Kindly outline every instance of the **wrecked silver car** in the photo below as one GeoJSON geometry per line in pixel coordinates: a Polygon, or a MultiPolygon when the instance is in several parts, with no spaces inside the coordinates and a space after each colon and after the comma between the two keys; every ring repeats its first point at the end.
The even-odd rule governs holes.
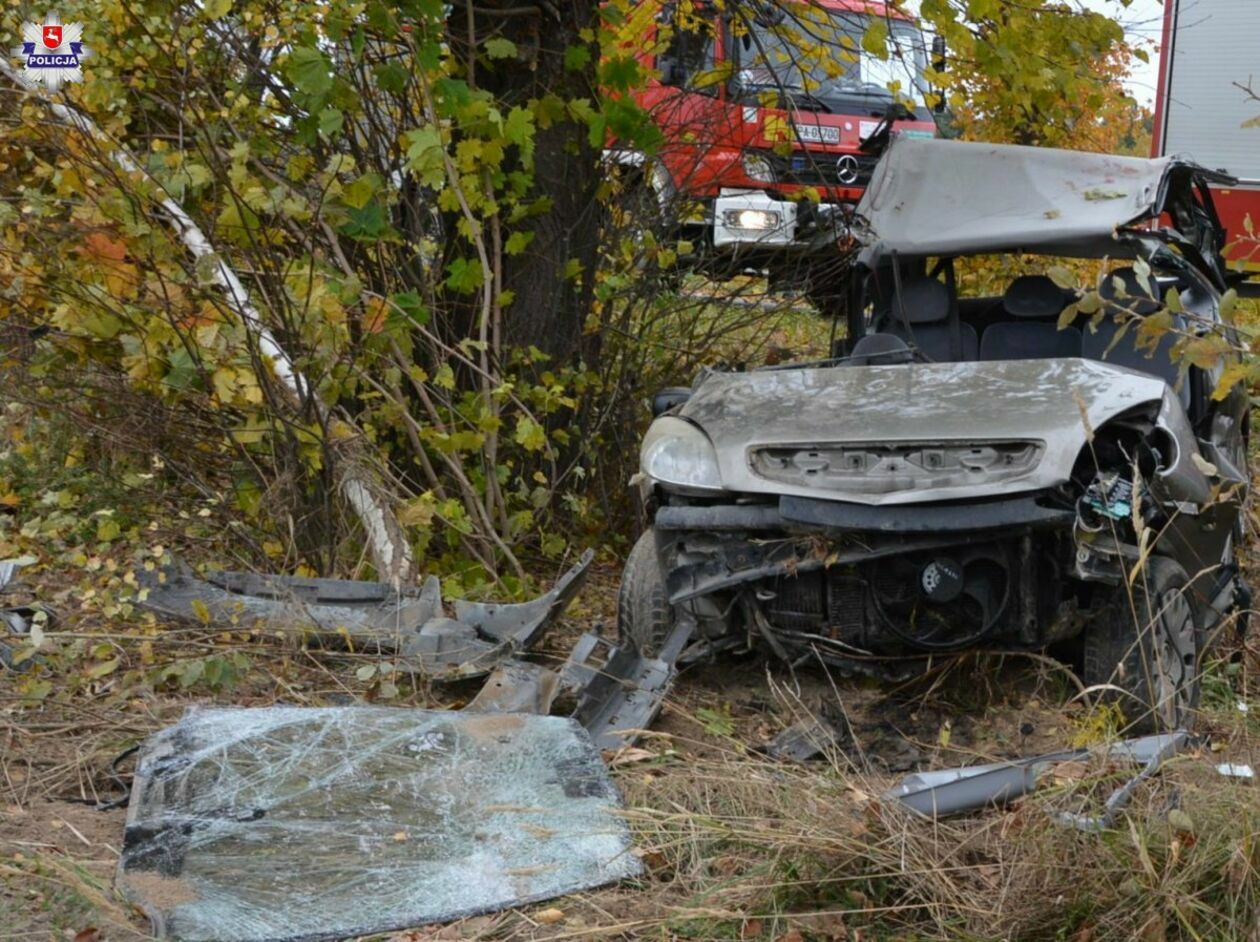
{"type": "Polygon", "coordinates": [[[618,619],[623,643],[653,655],[672,632],[690,631],[693,653],[760,641],[782,658],[905,677],[939,654],[978,646],[1062,652],[1074,658],[1086,684],[1111,684],[1136,726],[1175,728],[1197,704],[1199,662],[1211,639],[1249,599],[1234,559],[1246,486],[1247,397],[1241,385],[1220,387],[1232,355],[1220,303],[1231,282],[1219,254],[1224,236],[1205,184],[1225,178],[1181,159],[1136,159],[1042,149],[900,138],[886,151],[856,212],[857,254],[844,344],[832,360],[739,372],[705,371],[689,389],[658,394],[635,482],[649,525],[629,555],[621,589],[618,619]],[[1041,271],[1010,278],[976,295],[968,286],[988,284],[1030,255],[1047,261],[1041,271]],[[1220,357],[1185,356],[1189,345],[1211,334],[1220,357]],[[1067,288],[1067,274],[1087,268],[1097,288],[1067,288]],[[988,258],[987,278],[962,277],[967,264],[988,258]]]}

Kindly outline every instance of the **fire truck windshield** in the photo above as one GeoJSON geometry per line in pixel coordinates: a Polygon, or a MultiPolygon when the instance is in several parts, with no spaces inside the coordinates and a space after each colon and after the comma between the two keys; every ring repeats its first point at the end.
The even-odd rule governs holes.
{"type": "Polygon", "coordinates": [[[835,110],[843,110],[843,100],[856,97],[889,101],[894,98],[922,109],[928,87],[924,74],[926,51],[922,32],[911,22],[879,17],[886,32],[886,59],[864,50],[862,40],[875,18],[871,15],[802,5],[783,5],[778,8],[784,12],[777,22],[752,21],[737,41],[740,85],[747,91],[775,88],[806,93],[807,97],[828,103],[835,110]]]}

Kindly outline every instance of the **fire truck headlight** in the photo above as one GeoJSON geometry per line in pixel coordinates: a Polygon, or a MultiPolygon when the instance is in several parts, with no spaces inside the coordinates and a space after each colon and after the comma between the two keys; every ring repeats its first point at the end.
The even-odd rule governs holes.
{"type": "Polygon", "coordinates": [[[779,228],[782,219],[779,212],[755,209],[727,210],[724,215],[724,222],[727,228],[749,230],[771,230],[779,228]]]}

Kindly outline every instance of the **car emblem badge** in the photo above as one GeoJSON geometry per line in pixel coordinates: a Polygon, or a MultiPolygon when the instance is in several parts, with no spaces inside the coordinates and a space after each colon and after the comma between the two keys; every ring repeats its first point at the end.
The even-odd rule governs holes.
{"type": "Polygon", "coordinates": [[[859,176],[860,168],[857,158],[852,155],[845,154],[841,156],[836,163],[836,174],[839,181],[844,184],[851,184],[856,182],[859,176]]]}

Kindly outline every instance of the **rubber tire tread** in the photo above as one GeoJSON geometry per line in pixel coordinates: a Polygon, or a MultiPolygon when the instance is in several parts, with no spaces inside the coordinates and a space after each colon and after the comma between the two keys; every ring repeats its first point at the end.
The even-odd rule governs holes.
{"type": "Polygon", "coordinates": [[[656,532],[650,528],[639,537],[627,557],[619,586],[617,619],[619,643],[645,656],[654,657],[659,653],[672,625],[672,609],[667,598],[664,575],[657,553],[656,532]]]}
{"type": "MultiPolygon", "coordinates": [[[[1112,696],[1130,721],[1132,731],[1141,734],[1164,732],[1150,706],[1152,699],[1144,666],[1149,656],[1149,634],[1135,645],[1134,614],[1123,586],[1114,589],[1114,597],[1090,624],[1083,636],[1083,664],[1082,679],[1087,686],[1110,683],[1122,688],[1131,696],[1112,696]]],[[[1145,571],[1132,587],[1135,611],[1143,614],[1151,610],[1147,598],[1160,598],[1168,589],[1188,586],[1189,578],[1180,564],[1166,557],[1154,556],[1148,558],[1145,571]]],[[[1197,708],[1200,691],[1200,679],[1196,674],[1188,703],[1190,710],[1197,708]]],[[[1190,717],[1183,717],[1182,725],[1189,722],[1190,717]]]]}

